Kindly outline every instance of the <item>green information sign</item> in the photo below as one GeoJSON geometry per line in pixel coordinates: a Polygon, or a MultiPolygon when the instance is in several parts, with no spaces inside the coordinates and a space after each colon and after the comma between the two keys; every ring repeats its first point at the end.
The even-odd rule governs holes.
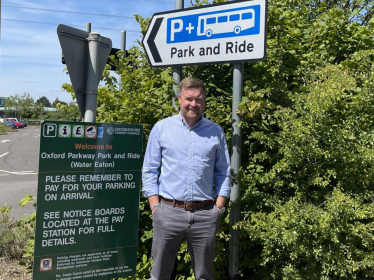
{"type": "Polygon", "coordinates": [[[41,134],[37,202],[36,228],[33,279],[42,280],[109,279],[134,275],[136,271],[138,240],[140,186],[142,158],[142,125],[62,122],[45,121],[41,127],[41,134]]]}

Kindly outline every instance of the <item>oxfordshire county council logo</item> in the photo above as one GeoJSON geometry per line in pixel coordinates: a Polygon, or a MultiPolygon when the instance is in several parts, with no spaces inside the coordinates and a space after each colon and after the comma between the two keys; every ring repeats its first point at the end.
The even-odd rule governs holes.
{"type": "Polygon", "coordinates": [[[84,136],[84,125],[73,125],[72,133],[72,137],[75,138],[83,138],[84,136]]]}
{"type": "Polygon", "coordinates": [[[52,270],[52,258],[44,258],[46,259],[41,259],[40,262],[40,271],[47,271],[52,270]]]}
{"type": "Polygon", "coordinates": [[[97,126],[86,126],[85,130],[85,134],[86,138],[96,138],[97,126]]]}
{"type": "Polygon", "coordinates": [[[114,131],[114,128],[113,127],[109,127],[107,130],[108,135],[113,135],[114,131]]]}

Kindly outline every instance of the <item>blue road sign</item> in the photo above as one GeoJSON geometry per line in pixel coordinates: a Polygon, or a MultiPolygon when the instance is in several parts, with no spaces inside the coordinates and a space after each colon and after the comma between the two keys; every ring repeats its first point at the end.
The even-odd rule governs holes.
{"type": "Polygon", "coordinates": [[[171,66],[197,64],[211,64],[244,61],[258,61],[265,58],[266,50],[267,1],[253,0],[255,1],[238,1],[204,6],[200,7],[154,14],[143,41],[144,47],[152,66],[171,66]]]}
{"type": "Polygon", "coordinates": [[[181,17],[168,18],[167,23],[167,43],[169,44],[173,43],[197,41],[202,40],[210,40],[219,38],[223,38],[252,35],[260,33],[260,5],[254,5],[241,8],[221,10],[217,12],[203,13],[181,17]]]}

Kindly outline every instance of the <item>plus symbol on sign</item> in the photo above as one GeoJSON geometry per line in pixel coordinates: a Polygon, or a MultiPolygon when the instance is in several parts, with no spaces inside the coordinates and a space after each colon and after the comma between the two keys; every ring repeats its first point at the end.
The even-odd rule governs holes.
{"type": "Polygon", "coordinates": [[[194,25],[193,27],[190,21],[188,28],[187,26],[186,30],[187,30],[190,35],[191,33],[191,32],[194,28],[195,30],[194,25]]]}

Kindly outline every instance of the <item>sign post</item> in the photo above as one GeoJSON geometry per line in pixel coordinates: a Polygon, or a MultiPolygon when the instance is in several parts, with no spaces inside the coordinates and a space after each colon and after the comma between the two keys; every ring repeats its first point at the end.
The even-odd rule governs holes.
{"type": "MultiPolygon", "coordinates": [[[[173,67],[173,79],[175,82],[175,84],[173,84],[173,90],[175,94],[172,98],[172,106],[178,111],[179,109],[177,105],[176,104],[176,100],[178,99],[179,85],[182,79],[182,67],[173,67]]],[[[175,0],[175,8],[176,10],[183,9],[184,7],[184,0],[175,0]]]]}
{"type": "Polygon", "coordinates": [[[140,185],[142,158],[142,125],[60,122],[47,121],[42,124],[40,149],[35,242],[33,279],[44,280],[74,279],[103,280],[134,275],[136,271],[138,240],[140,185]]]}
{"type": "MultiPolygon", "coordinates": [[[[57,28],[57,32],[66,63],[81,115],[85,120],[87,122],[94,122],[96,117],[96,110],[97,90],[101,76],[105,67],[108,57],[112,48],[112,43],[110,39],[102,36],[97,33],[91,33],[61,24],[57,28]]],[[[86,28],[89,29],[91,25],[87,25],[86,28]]]]}
{"type": "MultiPolygon", "coordinates": [[[[237,113],[242,98],[243,88],[243,77],[244,67],[243,63],[238,63],[233,65],[233,89],[232,112],[232,127],[233,131],[231,145],[231,167],[235,175],[239,174],[241,163],[241,147],[242,143],[241,134],[241,128],[237,125],[240,121],[240,117],[237,113]]],[[[230,280],[234,280],[239,279],[239,231],[232,228],[240,219],[240,206],[239,202],[240,192],[240,187],[238,179],[233,184],[230,196],[230,201],[232,204],[229,223],[230,227],[229,254],[228,275],[230,280]]]]}
{"type": "Polygon", "coordinates": [[[223,3],[180,10],[158,13],[154,14],[142,42],[149,59],[151,65],[156,67],[177,66],[182,66],[196,64],[210,64],[227,63],[264,60],[266,52],[266,31],[267,1],[259,0],[252,1],[239,1],[223,3]]]}

